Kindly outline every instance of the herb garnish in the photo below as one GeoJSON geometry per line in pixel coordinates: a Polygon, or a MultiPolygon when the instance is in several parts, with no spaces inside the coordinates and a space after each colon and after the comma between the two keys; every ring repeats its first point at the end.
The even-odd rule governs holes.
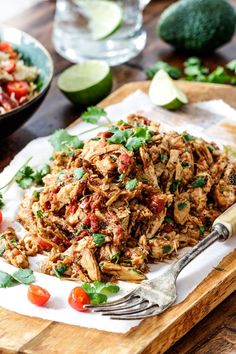
{"type": "Polygon", "coordinates": [[[78,180],[82,180],[81,179],[84,175],[86,173],[84,169],[81,167],[74,169],[73,173],[74,177],[78,180]]]}
{"type": "Polygon", "coordinates": [[[169,253],[171,250],[171,246],[170,245],[166,245],[164,246],[163,247],[163,253],[169,253]]]}
{"type": "Polygon", "coordinates": [[[168,160],[168,155],[167,154],[163,154],[161,153],[159,157],[161,162],[163,163],[168,160]]]}
{"type": "Polygon", "coordinates": [[[83,290],[87,293],[90,299],[92,304],[100,304],[105,303],[107,302],[107,298],[109,295],[117,293],[120,289],[116,284],[110,283],[105,283],[97,281],[93,282],[95,283],[84,283],[82,286],[83,290]]]}
{"type": "Polygon", "coordinates": [[[67,266],[63,264],[58,265],[54,270],[53,270],[55,274],[58,278],[62,278],[61,277],[65,272],[67,270],[67,266]]]}
{"type": "Polygon", "coordinates": [[[28,285],[36,281],[35,277],[32,270],[30,269],[19,269],[11,275],[5,272],[1,271],[0,272],[0,288],[4,288],[11,287],[15,283],[19,283],[23,284],[28,285]]]}
{"type": "Polygon", "coordinates": [[[171,192],[174,193],[176,192],[180,183],[180,180],[176,179],[178,180],[174,180],[171,185],[170,188],[171,192]]]}
{"type": "Polygon", "coordinates": [[[4,206],[4,205],[2,193],[0,193],[0,211],[4,206]]]}
{"type": "Polygon", "coordinates": [[[99,120],[103,117],[107,120],[110,125],[111,123],[111,122],[107,116],[107,112],[102,108],[101,107],[91,106],[92,107],[88,107],[86,111],[80,117],[82,121],[93,124],[98,124],[99,120]]]}
{"type": "Polygon", "coordinates": [[[194,182],[192,184],[193,188],[204,187],[206,185],[206,181],[204,177],[202,176],[198,176],[194,182]]]}
{"type": "Polygon", "coordinates": [[[98,233],[93,233],[92,235],[94,239],[95,244],[99,245],[97,246],[102,246],[102,245],[105,241],[105,239],[106,235],[98,233]]]}
{"type": "Polygon", "coordinates": [[[184,134],[182,135],[184,140],[187,142],[189,142],[195,139],[192,135],[188,134],[184,134]]]}
{"type": "Polygon", "coordinates": [[[185,202],[181,202],[177,204],[177,206],[179,210],[183,210],[187,205],[187,203],[185,202]]]}
{"type": "Polygon", "coordinates": [[[76,136],[71,135],[64,129],[57,129],[49,139],[49,141],[51,144],[54,150],[54,151],[58,151],[65,150],[66,147],[69,146],[75,149],[78,149],[83,147],[83,142],[76,136]]]}
{"type": "Polygon", "coordinates": [[[137,185],[138,182],[136,178],[133,179],[128,181],[127,182],[125,186],[126,190],[130,190],[131,191],[135,189],[137,185]]]}
{"type": "Polygon", "coordinates": [[[44,214],[43,214],[42,210],[38,210],[37,209],[36,214],[38,218],[43,218],[44,214]]]}
{"type": "Polygon", "coordinates": [[[120,254],[118,252],[116,253],[112,256],[110,260],[113,262],[114,260],[114,263],[118,264],[116,263],[118,263],[120,258],[120,254]]]}
{"type": "Polygon", "coordinates": [[[150,67],[146,68],[145,71],[146,74],[149,79],[152,79],[157,72],[162,69],[163,70],[164,70],[174,79],[179,79],[181,76],[181,71],[177,68],[165,62],[161,61],[157,61],[155,64],[150,67]]]}
{"type": "Polygon", "coordinates": [[[205,230],[205,226],[200,226],[199,229],[199,234],[200,236],[204,236],[205,230]]]}
{"type": "Polygon", "coordinates": [[[168,215],[166,215],[164,221],[168,223],[173,225],[174,223],[173,219],[168,215]]]}

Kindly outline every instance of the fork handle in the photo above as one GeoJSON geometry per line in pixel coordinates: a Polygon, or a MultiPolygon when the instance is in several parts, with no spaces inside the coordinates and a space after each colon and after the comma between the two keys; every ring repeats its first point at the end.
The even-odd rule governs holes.
{"type": "Polygon", "coordinates": [[[234,234],[236,234],[236,204],[228,209],[221,215],[217,218],[213,224],[211,233],[197,244],[192,249],[176,262],[172,266],[176,276],[176,278],[183,268],[202,252],[217,240],[224,241],[230,237],[234,234]]]}

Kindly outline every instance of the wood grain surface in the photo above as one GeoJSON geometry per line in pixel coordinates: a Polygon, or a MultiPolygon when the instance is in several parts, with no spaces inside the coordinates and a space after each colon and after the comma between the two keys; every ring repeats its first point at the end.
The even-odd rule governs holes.
{"type": "MultiPolygon", "coordinates": [[[[160,331],[160,323],[153,319],[144,323],[144,330],[150,329],[150,335],[146,337],[141,336],[139,330],[123,335],[108,335],[104,341],[104,333],[99,332],[92,335],[89,331],[75,327],[23,316],[4,310],[0,310],[0,353],[102,353],[111,354],[110,346],[116,347],[115,353],[158,353],[156,336],[160,331]],[[95,339],[100,341],[96,348],[95,339]]],[[[32,139],[52,133],[55,129],[67,126],[80,114],[80,109],[72,106],[57,89],[57,79],[61,71],[71,64],[62,58],[54,51],[51,39],[52,22],[55,6],[55,1],[45,0],[8,22],[9,25],[20,28],[40,40],[52,55],[55,67],[55,76],[49,94],[41,107],[34,115],[29,122],[11,136],[0,142],[0,170],[9,163],[16,153],[20,150],[32,139]]],[[[171,348],[166,353],[170,354],[183,353],[211,354],[222,353],[236,353],[236,293],[234,292],[171,348]]],[[[172,0],[152,0],[144,12],[144,26],[148,34],[148,39],[146,48],[138,57],[125,64],[113,69],[113,91],[126,83],[145,80],[144,68],[152,64],[157,60],[164,60],[181,68],[183,67],[183,60],[187,58],[188,54],[178,53],[155,36],[155,29],[158,18],[162,11],[174,1],[172,0]]],[[[172,332],[163,329],[162,334],[165,343],[161,348],[162,352],[191,328],[202,316],[208,312],[233,291],[235,280],[234,270],[228,268],[234,265],[235,255],[231,255],[223,266],[227,273],[213,271],[205,284],[200,286],[198,290],[201,294],[201,300],[195,312],[186,304],[186,318],[181,317],[180,329],[172,332]],[[220,285],[218,290],[211,288],[211,294],[208,290],[215,283],[220,285]],[[204,303],[204,294],[208,294],[210,298],[209,303],[204,303]],[[226,274],[230,282],[225,282],[223,278],[226,274]]],[[[229,61],[236,58],[236,35],[233,40],[214,54],[206,53],[203,59],[205,64],[212,69],[229,61]]],[[[229,88],[222,87],[216,90],[220,96],[228,99],[229,95],[227,91],[229,88]]],[[[205,94],[202,86],[203,91],[196,93],[203,98],[205,94]]],[[[112,99],[117,100],[119,94],[115,93],[112,99]]],[[[192,99],[195,100],[194,89],[191,94],[192,99]]],[[[231,99],[231,104],[235,105],[236,99],[231,99]]],[[[231,4],[236,5],[236,0],[230,0],[231,4]]],[[[125,91],[131,90],[131,86],[126,86],[125,91]]],[[[208,91],[207,95],[212,95],[212,88],[208,91]]],[[[178,306],[175,310],[178,315],[178,306]]],[[[190,300],[194,299],[192,294],[190,300]]]]}

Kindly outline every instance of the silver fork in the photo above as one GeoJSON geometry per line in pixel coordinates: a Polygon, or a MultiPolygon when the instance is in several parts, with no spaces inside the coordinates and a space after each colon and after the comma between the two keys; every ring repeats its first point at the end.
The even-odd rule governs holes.
{"type": "Polygon", "coordinates": [[[215,220],[210,234],[202,240],[181,258],[170,266],[170,268],[157,278],[151,280],[145,281],[138,287],[125,296],[117,300],[101,305],[84,305],[84,307],[89,309],[93,312],[99,312],[104,316],[110,316],[111,319],[122,320],[138,320],[157,315],[163,312],[171,306],[175,302],[177,297],[176,280],[181,270],[203,251],[217,240],[224,241],[236,233],[236,203],[215,220]]]}

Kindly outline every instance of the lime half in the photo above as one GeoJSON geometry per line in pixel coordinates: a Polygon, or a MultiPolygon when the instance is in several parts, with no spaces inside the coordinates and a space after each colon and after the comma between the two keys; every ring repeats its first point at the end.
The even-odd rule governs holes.
{"type": "Polygon", "coordinates": [[[100,40],[105,38],[109,36],[115,32],[119,28],[122,23],[123,12],[121,6],[115,2],[102,0],[73,0],[77,4],[84,14],[89,20],[89,26],[91,30],[93,39],[96,40],[100,40]]]}
{"type": "Polygon", "coordinates": [[[79,64],[74,65],[64,71],[60,76],[58,80],[58,87],[64,94],[67,98],[77,105],[83,105],[87,106],[96,104],[110,93],[112,86],[112,76],[110,68],[107,63],[103,61],[92,60],[90,61],[86,61],[79,64]]]}
{"type": "Polygon", "coordinates": [[[152,102],[157,105],[167,109],[177,109],[184,105],[188,103],[188,99],[186,95],[178,88],[174,82],[167,73],[163,70],[159,70],[155,75],[150,85],[149,92],[149,96],[152,102]]]}

